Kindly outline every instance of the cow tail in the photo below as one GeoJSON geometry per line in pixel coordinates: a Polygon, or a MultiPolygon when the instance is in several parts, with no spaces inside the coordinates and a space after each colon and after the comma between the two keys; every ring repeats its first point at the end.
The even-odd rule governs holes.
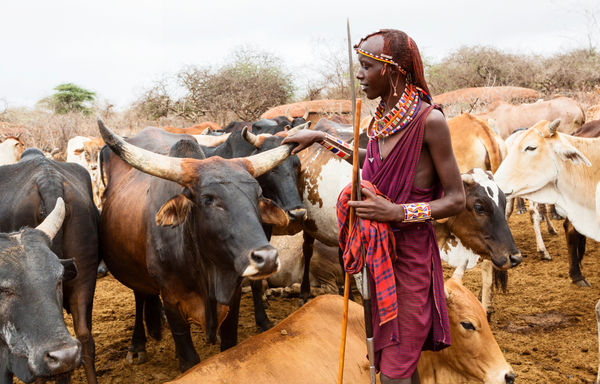
{"type": "Polygon", "coordinates": [[[159,296],[155,295],[150,295],[146,297],[144,311],[144,315],[148,334],[155,340],[160,341],[162,337],[162,324],[163,312],[164,310],[159,296]]]}
{"type": "Polygon", "coordinates": [[[503,294],[507,292],[508,276],[508,271],[501,271],[494,268],[493,270],[494,278],[494,285],[497,291],[499,288],[503,294]]]}
{"type": "Polygon", "coordinates": [[[490,167],[489,171],[493,172],[494,174],[499,167],[502,160],[502,155],[499,146],[494,138],[491,130],[488,131],[486,130],[484,135],[480,136],[479,135],[479,139],[486,149],[487,155],[489,159],[490,167]]]}

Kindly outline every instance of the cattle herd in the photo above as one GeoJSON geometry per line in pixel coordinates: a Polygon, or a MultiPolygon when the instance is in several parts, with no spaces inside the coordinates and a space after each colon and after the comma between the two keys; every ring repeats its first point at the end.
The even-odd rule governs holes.
{"type": "MultiPolygon", "coordinates": [[[[189,128],[147,127],[131,138],[120,138],[98,117],[99,137],[74,137],[68,142],[66,162],[56,161],[35,148],[26,149],[19,136],[7,136],[0,146],[0,263],[0,384],[13,383],[13,375],[25,382],[69,382],[72,371],[82,365],[89,383],[97,383],[92,313],[97,274],[104,267],[135,295],[135,321],[126,362],[140,364],[156,357],[146,353],[147,335],[160,341],[165,320],[173,338],[181,372],[187,372],[175,382],[234,382],[245,371],[251,372],[257,382],[316,383],[336,380],[341,317],[339,290],[344,276],[339,262],[338,231],[335,207],[339,192],[351,181],[351,166],[317,144],[291,157],[292,146],[281,141],[301,128],[319,130],[351,141],[351,128],[344,113],[323,119],[311,102],[303,105],[303,117],[291,117],[297,105],[278,107],[256,122],[233,122],[223,129],[209,121],[189,128]],[[267,315],[262,297],[276,290],[299,295],[302,308],[275,328],[267,315]],[[262,333],[236,348],[242,286],[251,286],[256,322],[262,333]],[[191,323],[201,327],[208,343],[218,343],[223,353],[202,363],[191,338],[191,323]],[[296,377],[260,371],[259,367],[287,366],[303,375],[296,377]],[[66,330],[62,307],[72,316],[75,338],[66,330]],[[281,336],[292,331],[309,335],[308,339],[281,336]],[[335,311],[340,317],[325,322],[335,311]],[[301,353],[312,358],[293,359],[301,353]]],[[[448,120],[454,151],[461,169],[467,208],[460,214],[434,223],[442,260],[458,269],[445,285],[453,346],[443,353],[423,352],[418,368],[423,383],[460,383],[472,380],[488,383],[514,383],[515,373],[500,350],[488,323],[494,314],[493,281],[507,285],[507,271],[523,262],[507,222],[519,198],[527,197],[539,254],[549,259],[540,235],[539,218],[549,216],[551,203],[563,218],[570,261],[569,277],[580,287],[591,286],[580,270],[587,236],[600,242],[600,120],[587,121],[579,103],[566,97],[548,101],[515,106],[497,100],[481,115],[465,113],[448,120]],[[461,284],[464,272],[480,264],[482,280],[480,301],[461,284]]],[[[360,307],[351,302],[347,361],[346,382],[369,382],[363,368],[366,349],[360,307]]],[[[596,309],[600,325],[600,301],[596,309]]]]}

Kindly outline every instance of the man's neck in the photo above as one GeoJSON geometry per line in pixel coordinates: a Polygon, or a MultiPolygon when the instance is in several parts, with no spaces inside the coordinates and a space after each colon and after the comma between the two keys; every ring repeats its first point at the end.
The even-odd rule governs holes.
{"type": "Polygon", "coordinates": [[[389,113],[394,106],[396,106],[401,98],[405,90],[406,86],[405,79],[400,79],[396,87],[396,96],[394,96],[394,90],[392,86],[387,87],[384,93],[381,98],[384,104],[383,113],[385,115],[389,113]]]}

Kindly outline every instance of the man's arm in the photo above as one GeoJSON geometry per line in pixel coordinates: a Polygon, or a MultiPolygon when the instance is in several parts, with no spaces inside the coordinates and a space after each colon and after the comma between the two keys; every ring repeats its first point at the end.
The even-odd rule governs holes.
{"type": "Polygon", "coordinates": [[[441,219],[459,214],[465,207],[465,194],[462,180],[460,172],[452,147],[451,138],[449,128],[445,118],[441,112],[434,110],[427,116],[424,137],[424,145],[427,145],[437,174],[441,182],[445,194],[442,198],[430,202],[432,217],[436,219],[441,219]]]}
{"type": "MultiPolygon", "coordinates": [[[[315,143],[320,143],[327,140],[325,132],[320,131],[302,130],[285,138],[282,142],[284,144],[294,142],[300,144],[292,150],[292,155],[296,154],[299,152],[315,143]]],[[[353,150],[351,145],[345,143],[344,151],[350,155],[343,159],[352,164],[353,160],[353,155],[352,157],[353,150]]],[[[366,149],[359,149],[359,165],[361,169],[366,157],[366,149]]],[[[329,145],[336,146],[335,138],[329,140],[329,145]]]]}

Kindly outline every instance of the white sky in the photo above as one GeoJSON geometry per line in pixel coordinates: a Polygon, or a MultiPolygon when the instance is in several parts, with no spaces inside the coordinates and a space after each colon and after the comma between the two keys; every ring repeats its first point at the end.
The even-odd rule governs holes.
{"type": "Polygon", "coordinates": [[[4,0],[0,8],[0,98],[8,101],[10,106],[33,105],[40,99],[51,94],[54,87],[61,83],[72,82],[90,90],[122,108],[135,99],[141,89],[165,72],[174,72],[188,64],[201,65],[222,62],[235,46],[250,43],[281,57],[290,69],[302,70],[315,59],[311,39],[322,38],[329,41],[338,41],[346,38],[346,17],[350,17],[353,43],[368,33],[381,28],[393,28],[405,31],[416,41],[424,55],[439,59],[447,52],[460,46],[480,44],[525,52],[549,53],[587,44],[586,18],[581,12],[592,10],[600,18],[600,2],[596,0],[579,0],[564,2],[541,0],[474,1],[470,0],[391,1],[387,0],[285,1],[254,0],[250,1],[205,0],[195,1],[171,0],[118,1],[44,0],[4,0]]]}

